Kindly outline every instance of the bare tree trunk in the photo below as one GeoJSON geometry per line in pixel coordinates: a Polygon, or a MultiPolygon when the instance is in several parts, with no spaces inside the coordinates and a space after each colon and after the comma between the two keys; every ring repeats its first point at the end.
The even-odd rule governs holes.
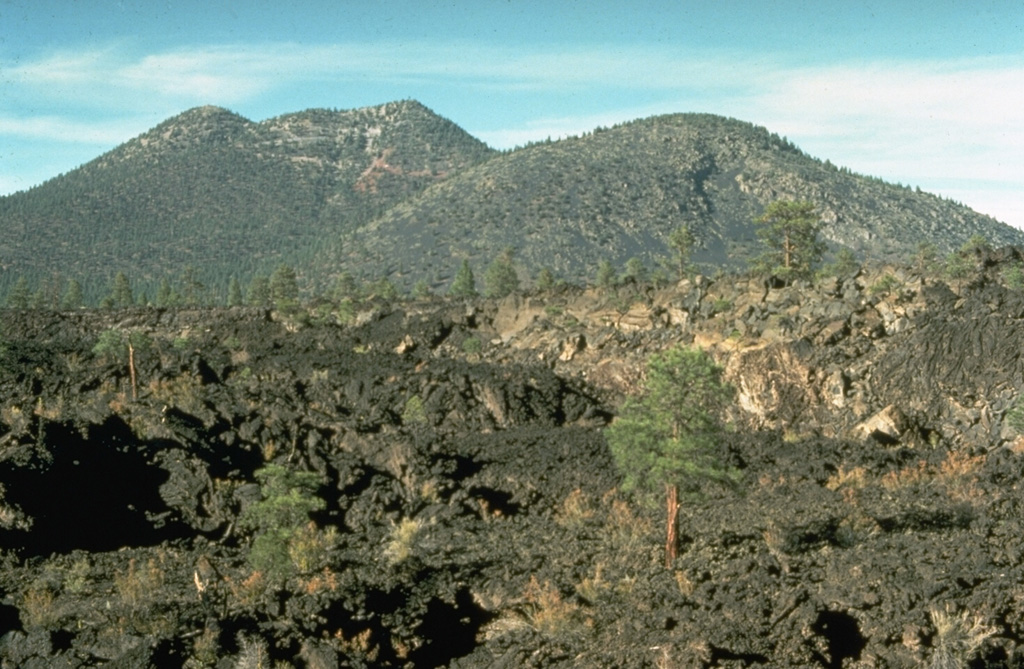
{"type": "Polygon", "coordinates": [[[132,393],[132,400],[137,401],[137,384],[136,371],[134,357],[134,347],[129,337],[128,344],[130,378],[132,393]]]}
{"type": "Polygon", "coordinates": [[[667,524],[665,554],[666,556],[666,567],[670,569],[673,565],[678,553],[678,540],[677,536],[678,526],[678,511],[679,507],[678,498],[678,489],[675,484],[669,483],[666,484],[667,504],[667,524]]]}

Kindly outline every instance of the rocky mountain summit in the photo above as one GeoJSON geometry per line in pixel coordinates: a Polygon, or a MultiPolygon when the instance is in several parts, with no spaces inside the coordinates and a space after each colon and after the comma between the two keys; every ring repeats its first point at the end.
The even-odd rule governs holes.
{"type": "Polygon", "coordinates": [[[0,667],[819,667],[1020,666],[1024,635],[1023,444],[1011,417],[1024,381],[1024,293],[1005,277],[1023,258],[1017,249],[973,255],[973,275],[954,285],[907,266],[877,266],[780,288],[746,276],[694,277],[666,288],[629,284],[614,290],[572,289],[489,300],[364,303],[348,320],[330,303],[284,313],[258,309],[7,312],[0,326],[0,667]],[[678,345],[701,347],[718,361],[738,393],[720,455],[742,474],[735,489],[710,486],[681,506],[680,554],[670,569],[662,562],[662,510],[624,493],[603,433],[625,398],[641,387],[645,358],[678,345]]]}

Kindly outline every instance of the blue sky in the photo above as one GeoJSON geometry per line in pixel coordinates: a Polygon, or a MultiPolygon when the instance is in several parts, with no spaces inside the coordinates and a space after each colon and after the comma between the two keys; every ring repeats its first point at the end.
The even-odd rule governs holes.
{"type": "Polygon", "coordinates": [[[0,194],[23,190],[96,157],[185,109],[202,104],[219,104],[255,121],[312,107],[347,109],[413,97],[498,149],[658,114],[691,111],[716,113],[757,123],[789,138],[808,153],[858,171],[945,195],[1024,229],[1024,3],[1007,1],[843,2],[636,1],[398,0],[237,2],[177,0],[0,0],[0,194]]]}

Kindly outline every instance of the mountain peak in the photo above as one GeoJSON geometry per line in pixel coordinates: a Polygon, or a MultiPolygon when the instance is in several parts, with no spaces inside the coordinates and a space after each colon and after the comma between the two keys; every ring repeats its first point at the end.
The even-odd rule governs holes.
{"type": "Polygon", "coordinates": [[[996,246],[1024,243],[1024,234],[941,198],[864,177],[808,156],[784,138],[751,123],[709,114],[673,114],[636,120],[567,139],[499,153],[416,100],[407,99],[354,109],[308,109],[254,123],[225,108],[208,105],[186,110],[87,165],[29,192],[0,199],[0,258],[14,259],[0,275],[0,291],[22,274],[37,282],[56,270],[94,279],[93,293],[103,290],[111,267],[148,277],[148,287],[190,265],[202,268],[210,284],[226,285],[228,275],[244,281],[283,262],[302,267],[312,284],[326,285],[342,270],[368,278],[387,276],[405,288],[424,278],[442,289],[464,258],[480,271],[504,248],[515,247],[517,265],[529,276],[545,267],[566,280],[585,281],[603,259],[620,267],[634,258],[653,269],[668,255],[668,234],[684,224],[699,241],[692,261],[708,269],[743,265],[758,246],[753,222],[767,203],[781,199],[812,200],[823,223],[823,236],[833,249],[845,247],[864,257],[884,258],[913,255],[921,238],[930,240],[944,253],[979,233],[996,246]]]}
{"type": "Polygon", "coordinates": [[[224,119],[229,118],[247,121],[247,119],[232,111],[220,106],[212,105],[202,105],[187,110],[170,119],[172,121],[176,120],[183,121],[190,120],[211,119],[215,118],[224,119]]]}

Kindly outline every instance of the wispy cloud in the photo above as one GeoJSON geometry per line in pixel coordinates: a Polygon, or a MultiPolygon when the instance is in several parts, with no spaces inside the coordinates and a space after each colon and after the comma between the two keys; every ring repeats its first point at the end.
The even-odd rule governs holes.
{"type": "Polygon", "coordinates": [[[780,73],[772,90],[756,91],[751,100],[761,123],[793,139],[808,152],[859,171],[937,191],[1020,227],[1024,227],[1024,90],[1024,61],[975,60],[921,63],[882,63],[794,70],[780,73]]]}
{"type": "Polygon", "coordinates": [[[74,144],[110,145],[124,141],[126,133],[141,132],[146,129],[141,120],[126,121],[120,120],[81,121],[59,116],[47,116],[23,118],[0,116],[0,135],[17,136],[23,138],[60,142],[74,144]]]}

